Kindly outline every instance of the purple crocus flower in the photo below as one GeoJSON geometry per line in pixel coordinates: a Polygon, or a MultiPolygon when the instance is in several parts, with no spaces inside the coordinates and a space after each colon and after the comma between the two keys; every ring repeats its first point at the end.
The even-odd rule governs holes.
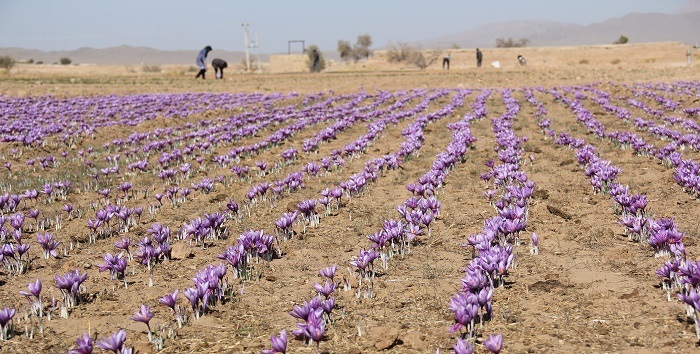
{"type": "Polygon", "coordinates": [[[149,339],[151,338],[150,321],[154,316],[154,314],[151,310],[151,307],[148,305],[141,305],[140,310],[134,313],[134,316],[130,316],[129,319],[137,322],[141,322],[147,325],[149,339]]]}
{"type": "Polygon", "coordinates": [[[327,267],[323,269],[319,270],[319,275],[320,275],[329,279],[332,281],[337,270],[337,264],[333,264],[331,267],[327,267]]]}
{"type": "Polygon", "coordinates": [[[286,330],[282,330],[279,336],[270,335],[270,341],[273,349],[266,349],[261,351],[262,354],[269,354],[282,353],[282,354],[286,353],[287,345],[287,334],[286,330]]]}
{"type": "Polygon", "coordinates": [[[472,354],[474,351],[474,349],[470,342],[462,339],[463,338],[458,338],[458,339],[457,343],[453,345],[453,349],[455,353],[456,354],[472,354]]]}
{"type": "Polygon", "coordinates": [[[87,279],[87,273],[82,274],[81,275],[77,269],[73,272],[70,272],[64,275],[55,275],[56,287],[61,290],[64,296],[64,302],[67,308],[69,309],[76,305],[80,299],[79,295],[80,289],[81,284],[87,279]]]}
{"type": "Polygon", "coordinates": [[[317,312],[315,312],[307,319],[307,331],[309,335],[311,340],[317,343],[317,348],[325,333],[325,322],[321,316],[316,315],[317,312]]]}
{"type": "Polygon", "coordinates": [[[52,255],[55,259],[57,256],[57,252],[56,250],[60,242],[53,238],[53,234],[49,233],[37,233],[37,240],[40,245],[44,251],[44,258],[47,259],[52,255]]]}
{"type": "Polygon", "coordinates": [[[180,308],[177,304],[177,299],[179,291],[178,289],[175,289],[173,293],[167,294],[158,299],[159,303],[172,309],[175,315],[175,318],[178,323],[178,327],[182,328],[182,324],[184,323],[184,318],[181,313],[180,308]]]}
{"type": "Polygon", "coordinates": [[[30,308],[32,312],[40,317],[44,316],[43,315],[43,305],[41,299],[42,284],[40,280],[36,279],[35,281],[28,284],[28,288],[29,292],[23,291],[19,291],[19,294],[23,296],[27,299],[30,304],[30,308]]]}
{"type": "Polygon", "coordinates": [[[13,330],[12,319],[17,311],[8,307],[4,307],[0,312],[0,340],[7,340],[13,334],[13,330]]]}
{"type": "Polygon", "coordinates": [[[173,293],[166,294],[166,295],[160,298],[159,299],[159,303],[165,306],[169,307],[174,310],[177,302],[177,298],[179,291],[177,288],[173,293]]]}
{"type": "Polygon", "coordinates": [[[503,338],[501,333],[496,335],[489,335],[489,339],[488,339],[483,343],[487,349],[491,352],[495,354],[497,354],[501,351],[503,347],[503,341],[502,343],[503,338]]]}
{"type": "Polygon", "coordinates": [[[227,207],[230,212],[237,215],[239,208],[238,204],[231,199],[230,199],[228,203],[227,202],[227,207]]]}
{"type": "Polygon", "coordinates": [[[314,287],[317,292],[319,295],[323,295],[326,300],[336,289],[336,284],[330,281],[331,280],[326,280],[325,284],[323,285],[317,284],[319,283],[314,283],[314,287]]]}
{"type": "Polygon", "coordinates": [[[37,279],[33,282],[28,284],[28,288],[29,292],[19,291],[20,295],[27,296],[33,296],[38,299],[42,290],[42,285],[41,280],[37,279]]]}
{"type": "Polygon", "coordinates": [[[86,333],[81,337],[76,339],[77,348],[70,350],[68,354],[92,354],[93,350],[93,341],[91,337],[86,333]]]}
{"type": "Polygon", "coordinates": [[[108,337],[103,339],[96,343],[97,347],[105,350],[114,352],[115,354],[119,354],[123,347],[126,339],[126,332],[122,329],[108,337]]]}
{"type": "Polygon", "coordinates": [[[536,255],[538,254],[539,237],[538,234],[537,234],[533,232],[531,238],[531,244],[530,253],[532,253],[536,255]]]}

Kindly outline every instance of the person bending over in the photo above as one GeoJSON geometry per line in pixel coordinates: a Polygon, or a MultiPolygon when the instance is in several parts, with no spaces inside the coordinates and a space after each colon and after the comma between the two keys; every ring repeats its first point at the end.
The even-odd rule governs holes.
{"type": "Polygon", "coordinates": [[[221,59],[217,58],[213,60],[211,64],[215,71],[215,75],[217,79],[223,79],[224,69],[225,68],[227,68],[227,62],[221,59]]]}

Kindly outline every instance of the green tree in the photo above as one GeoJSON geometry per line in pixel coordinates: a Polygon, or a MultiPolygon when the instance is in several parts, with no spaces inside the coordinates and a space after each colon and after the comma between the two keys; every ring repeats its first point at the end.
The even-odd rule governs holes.
{"type": "Polygon", "coordinates": [[[63,57],[59,59],[60,64],[63,65],[68,65],[72,63],[72,60],[70,58],[66,57],[63,57]]]}
{"type": "Polygon", "coordinates": [[[9,72],[14,66],[16,64],[16,60],[13,58],[9,56],[5,55],[6,56],[0,56],[0,68],[2,68],[9,72]]]}

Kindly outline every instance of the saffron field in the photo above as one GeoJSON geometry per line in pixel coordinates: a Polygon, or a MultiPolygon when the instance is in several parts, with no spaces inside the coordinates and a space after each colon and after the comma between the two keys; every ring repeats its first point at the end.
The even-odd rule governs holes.
{"type": "Polygon", "coordinates": [[[255,352],[326,353],[405,352],[688,352],[696,350],[700,282],[698,204],[700,193],[700,81],[679,80],[626,83],[622,81],[548,85],[430,87],[309,91],[148,93],[0,96],[0,160],[3,164],[0,182],[0,319],[2,352],[147,353],[255,352]]]}

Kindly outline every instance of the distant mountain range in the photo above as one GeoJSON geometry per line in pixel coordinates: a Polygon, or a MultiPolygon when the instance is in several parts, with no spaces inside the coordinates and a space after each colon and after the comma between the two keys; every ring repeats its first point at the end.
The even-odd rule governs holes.
{"type": "MultiPolygon", "coordinates": [[[[410,43],[425,49],[445,49],[455,46],[462,48],[484,48],[495,47],[497,38],[518,40],[522,38],[529,40],[528,46],[533,47],[610,44],[622,36],[628,37],[630,43],[663,42],[680,42],[692,45],[700,44],[700,12],[679,13],[681,14],[635,13],[588,25],[580,25],[543,20],[517,21],[489,24],[462,32],[447,35],[428,40],[410,43]]],[[[179,50],[175,51],[166,51],[143,47],[125,46],[100,49],[88,48],[80,48],[76,50],[46,52],[32,49],[14,48],[0,48],[0,55],[8,55],[16,59],[40,61],[47,63],[56,63],[63,57],[70,58],[73,63],[111,65],[194,64],[198,51],[179,50]]],[[[230,65],[242,62],[245,56],[245,52],[231,52],[215,49],[208,59],[221,58],[228,61],[230,65]]],[[[330,59],[337,59],[338,55],[333,49],[326,49],[324,56],[330,59]]],[[[260,61],[269,62],[269,54],[260,53],[260,61]]],[[[255,53],[251,53],[251,61],[257,60],[255,53]]]]}
{"type": "MultiPolygon", "coordinates": [[[[194,66],[199,50],[191,51],[185,50],[167,51],[144,47],[134,47],[126,45],[115,47],[99,49],[83,47],[75,50],[61,51],[52,51],[46,52],[32,49],[16,48],[0,48],[0,55],[8,55],[14,58],[25,61],[31,59],[35,62],[42,61],[47,64],[56,63],[63,57],[70,58],[73,63],[85,64],[118,65],[190,64],[194,66]]],[[[245,52],[232,52],[221,50],[214,50],[209,55],[208,59],[221,58],[227,61],[230,66],[243,61],[245,57],[245,52]]],[[[260,60],[264,62],[269,61],[269,55],[260,53],[260,60]]],[[[256,53],[251,53],[250,57],[251,63],[257,60],[256,53]]]]}
{"type": "Polygon", "coordinates": [[[452,34],[416,43],[423,48],[440,48],[445,49],[456,45],[462,48],[482,48],[495,47],[497,38],[518,40],[524,38],[529,40],[528,46],[534,47],[555,46],[572,46],[606,44],[611,44],[621,36],[627,36],[630,43],[665,42],[680,42],[692,45],[700,43],[700,12],[692,12],[677,14],[667,14],[649,13],[645,14],[633,13],[620,18],[614,18],[601,22],[588,25],[581,25],[551,21],[538,20],[534,21],[514,21],[484,25],[467,31],[452,34]]]}

